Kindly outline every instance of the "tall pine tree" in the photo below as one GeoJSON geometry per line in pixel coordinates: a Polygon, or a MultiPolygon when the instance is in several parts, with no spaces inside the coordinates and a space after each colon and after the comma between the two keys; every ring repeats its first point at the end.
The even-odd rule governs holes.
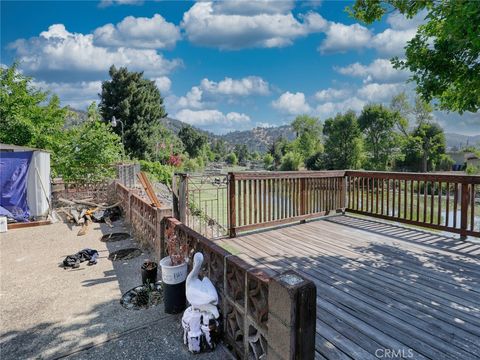
{"type": "MultiPolygon", "coordinates": [[[[103,82],[102,87],[100,110],[102,116],[105,121],[111,121],[113,117],[122,121],[124,126],[124,144],[126,152],[133,157],[143,159],[153,159],[156,143],[162,141],[163,137],[168,136],[167,132],[161,124],[159,120],[167,116],[163,103],[163,99],[155,83],[143,77],[143,72],[131,72],[125,67],[117,68],[112,65],[109,71],[111,79],[103,82]]],[[[117,134],[122,135],[122,127],[120,123],[113,129],[117,134]]]]}

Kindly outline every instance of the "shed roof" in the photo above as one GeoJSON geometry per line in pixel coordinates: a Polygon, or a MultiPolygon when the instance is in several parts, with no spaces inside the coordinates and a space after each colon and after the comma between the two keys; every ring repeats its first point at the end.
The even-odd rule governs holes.
{"type": "Polygon", "coordinates": [[[7,144],[0,143],[0,151],[37,151],[50,153],[50,151],[42,149],[35,148],[23,146],[19,146],[15,145],[7,144]]]}

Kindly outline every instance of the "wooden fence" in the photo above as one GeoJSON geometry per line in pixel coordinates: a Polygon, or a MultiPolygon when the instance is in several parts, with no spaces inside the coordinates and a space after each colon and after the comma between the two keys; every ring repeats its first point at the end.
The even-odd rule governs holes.
{"type": "Polygon", "coordinates": [[[333,211],[338,211],[345,207],[345,171],[320,171],[316,172],[236,172],[229,173],[229,232],[231,237],[235,237],[237,232],[250,230],[293,222],[321,216],[333,211]]]}
{"type": "Polygon", "coordinates": [[[410,173],[347,171],[347,211],[420,226],[461,234],[461,236],[480,236],[480,220],[476,220],[476,216],[480,215],[475,200],[480,194],[480,176],[469,176],[434,174],[410,173]]]}
{"type": "Polygon", "coordinates": [[[228,203],[229,235],[234,238],[238,232],[294,222],[322,216],[334,211],[346,211],[460,234],[462,236],[480,236],[480,204],[480,176],[411,173],[346,171],[277,172],[257,172],[229,173],[228,184],[229,201],[228,203]]]}

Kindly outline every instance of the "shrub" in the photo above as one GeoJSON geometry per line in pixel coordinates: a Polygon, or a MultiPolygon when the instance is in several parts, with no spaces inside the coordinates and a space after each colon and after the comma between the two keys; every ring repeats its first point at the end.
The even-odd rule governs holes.
{"type": "Polygon", "coordinates": [[[305,165],[307,169],[312,170],[321,170],[326,168],[326,157],[324,153],[322,152],[317,152],[305,160],[305,165]]]}
{"type": "Polygon", "coordinates": [[[297,171],[302,163],[303,160],[301,155],[299,153],[293,152],[289,152],[283,156],[282,159],[280,169],[282,171],[297,171]]]}
{"type": "Polygon", "coordinates": [[[264,167],[267,169],[271,169],[273,165],[274,161],[274,159],[272,155],[268,153],[266,154],[265,155],[263,159],[264,165],[264,167]]]}
{"type": "Polygon", "coordinates": [[[226,158],[226,162],[231,165],[235,165],[239,162],[238,161],[237,157],[235,153],[229,153],[226,158]]]}
{"type": "Polygon", "coordinates": [[[152,176],[157,181],[171,186],[174,171],[175,167],[167,165],[163,165],[158,162],[153,162],[142,160],[140,160],[140,164],[141,170],[146,172],[152,176]]]}

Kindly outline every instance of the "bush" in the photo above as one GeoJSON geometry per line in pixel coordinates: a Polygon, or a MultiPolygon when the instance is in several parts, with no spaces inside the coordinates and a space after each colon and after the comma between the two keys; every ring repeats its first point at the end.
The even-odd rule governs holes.
{"type": "Polygon", "coordinates": [[[143,160],[140,160],[140,164],[141,170],[146,172],[152,176],[156,181],[169,185],[171,185],[174,171],[175,167],[167,165],[163,165],[158,162],[151,162],[143,160]]]}
{"type": "Polygon", "coordinates": [[[196,172],[204,168],[204,160],[200,157],[198,158],[188,158],[184,160],[182,169],[186,172],[196,172]]]}
{"type": "Polygon", "coordinates": [[[449,155],[443,154],[442,153],[438,166],[438,170],[449,171],[451,171],[453,166],[455,163],[455,162],[449,155]]]}
{"type": "Polygon", "coordinates": [[[235,165],[239,162],[238,161],[237,157],[235,153],[232,153],[228,154],[225,161],[229,164],[231,165],[235,165]]]}
{"type": "Polygon", "coordinates": [[[263,160],[265,169],[271,169],[273,165],[274,161],[274,159],[272,155],[268,153],[264,156],[263,160]]]}
{"type": "Polygon", "coordinates": [[[475,166],[471,164],[469,164],[468,166],[467,164],[466,170],[465,170],[468,175],[475,175],[480,174],[480,168],[475,166]]]}
{"type": "Polygon", "coordinates": [[[322,152],[318,152],[313,155],[309,157],[305,160],[305,165],[308,170],[321,170],[326,168],[326,157],[324,153],[322,152]]]}
{"type": "Polygon", "coordinates": [[[53,166],[55,174],[61,176],[65,181],[78,182],[95,182],[107,179],[111,179],[115,177],[115,168],[111,165],[121,160],[122,146],[119,136],[111,132],[110,125],[96,120],[89,119],[80,125],[64,132],[62,139],[59,141],[64,142],[55,149],[53,156],[53,166]]]}
{"type": "Polygon", "coordinates": [[[298,171],[300,166],[301,165],[303,160],[301,155],[295,152],[289,152],[284,156],[282,158],[280,169],[282,171],[298,171]]]}

